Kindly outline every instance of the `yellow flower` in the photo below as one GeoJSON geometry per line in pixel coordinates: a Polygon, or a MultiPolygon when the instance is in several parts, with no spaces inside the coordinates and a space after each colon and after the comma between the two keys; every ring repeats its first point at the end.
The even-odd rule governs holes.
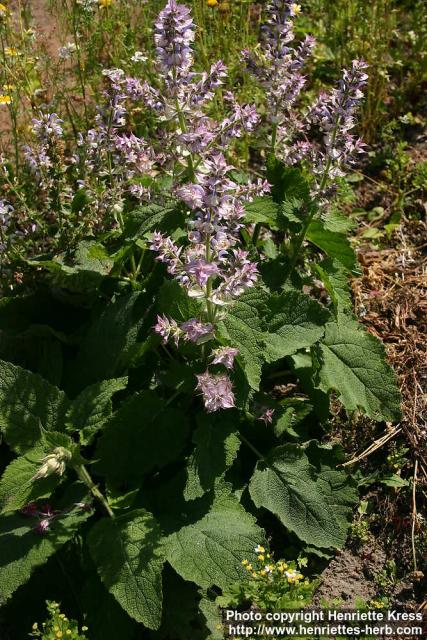
{"type": "Polygon", "coordinates": [[[98,0],[98,3],[101,8],[106,8],[112,5],[114,0],[98,0]]]}
{"type": "MultiPolygon", "coordinates": [[[[35,630],[39,629],[38,628],[38,623],[36,622],[32,625],[32,629],[35,630]]],[[[1,11],[1,6],[2,6],[4,5],[0,5],[0,9],[1,11]]]]}
{"type": "Polygon", "coordinates": [[[0,95],[0,106],[3,105],[9,105],[12,103],[12,99],[11,96],[7,95],[0,95]]]}
{"type": "Polygon", "coordinates": [[[259,545],[256,546],[254,550],[256,554],[260,553],[261,554],[265,552],[265,548],[263,546],[259,545]]]}
{"type": "Polygon", "coordinates": [[[262,555],[258,555],[258,560],[263,561],[264,561],[265,558],[264,555],[260,554],[262,555]]]}
{"type": "Polygon", "coordinates": [[[248,571],[252,571],[253,567],[252,568],[252,564],[248,564],[247,566],[246,564],[246,568],[248,571]]]}
{"type": "Polygon", "coordinates": [[[264,576],[266,575],[266,571],[265,570],[261,570],[259,573],[260,573],[260,575],[264,576]]]}
{"type": "Polygon", "coordinates": [[[207,3],[209,7],[216,7],[218,4],[218,0],[207,0],[207,3]]]}
{"type": "Polygon", "coordinates": [[[293,3],[291,6],[291,8],[293,11],[295,15],[301,13],[302,10],[301,5],[297,4],[298,3],[293,3]]]}
{"type": "Polygon", "coordinates": [[[12,47],[5,47],[5,51],[6,55],[13,57],[18,55],[18,51],[16,48],[12,47]]]}
{"type": "Polygon", "coordinates": [[[63,636],[63,635],[62,631],[58,631],[56,634],[57,639],[58,638],[62,638],[63,636]]]}
{"type": "Polygon", "coordinates": [[[255,572],[253,572],[252,575],[255,579],[257,577],[257,573],[255,572]]]}
{"type": "Polygon", "coordinates": [[[86,626],[82,626],[82,630],[83,632],[88,630],[88,627],[86,626]]]}
{"type": "Polygon", "coordinates": [[[247,559],[243,559],[245,560],[242,560],[241,564],[244,566],[248,565],[249,563],[247,559]]]}

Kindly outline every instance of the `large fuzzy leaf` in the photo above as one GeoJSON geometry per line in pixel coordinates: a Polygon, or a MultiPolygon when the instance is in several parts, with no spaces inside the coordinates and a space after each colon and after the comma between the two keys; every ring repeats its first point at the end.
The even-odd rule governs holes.
{"type": "Polygon", "coordinates": [[[330,323],[326,325],[325,337],[317,347],[316,354],[318,360],[317,377],[318,386],[325,392],[333,390],[339,393],[340,400],[349,412],[359,409],[374,420],[399,420],[400,414],[400,395],[398,390],[394,373],[386,361],[384,346],[377,338],[363,330],[356,322],[349,321],[341,323],[330,323]]]}
{"type": "Polygon", "coordinates": [[[159,526],[151,513],[141,509],[114,519],[106,518],[98,522],[90,531],[88,541],[91,554],[103,582],[129,616],[151,629],[156,629],[160,626],[162,607],[162,571],[164,560],[161,553],[161,534],[159,526]]]}
{"type": "Polygon", "coordinates": [[[223,588],[246,575],[240,561],[245,558],[254,559],[254,548],[264,540],[264,533],[257,525],[254,517],[245,511],[234,496],[223,492],[216,497],[208,512],[198,519],[192,518],[192,522],[170,535],[165,542],[165,552],[168,560],[177,573],[186,580],[190,580],[202,587],[218,586],[223,588]]]}
{"type": "Polygon", "coordinates": [[[327,254],[330,258],[338,260],[347,269],[351,271],[355,269],[357,262],[356,256],[346,235],[332,231],[326,227],[322,220],[317,219],[311,222],[307,231],[306,238],[312,243],[318,247],[327,254]]]}
{"type": "Polygon", "coordinates": [[[96,382],[122,375],[128,367],[132,353],[132,349],[137,342],[139,331],[150,308],[151,299],[144,293],[132,293],[119,298],[105,307],[94,320],[83,340],[76,360],[73,364],[70,374],[71,390],[75,393],[96,382]]]}
{"type": "Polygon", "coordinates": [[[322,469],[318,471],[310,462],[304,450],[299,445],[287,444],[274,449],[265,460],[259,462],[250,482],[250,494],[256,506],[266,508],[277,516],[284,526],[291,530],[303,541],[318,547],[342,547],[345,542],[351,508],[357,496],[349,485],[345,473],[331,469],[322,469]]]}
{"type": "Polygon", "coordinates": [[[0,361],[0,428],[4,433],[7,442],[17,453],[22,453],[33,447],[41,437],[41,427],[46,430],[64,430],[65,416],[69,403],[64,393],[49,383],[40,376],[8,362],[0,361]]]}
{"type": "Polygon", "coordinates": [[[125,388],[128,380],[126,377],[116,379],[106,380],[90,386],[83,390],[72,403],[67,414],[67,420],[71,429],[79,431],[80,440],[82,444],[87,445],[92,441],[96,433],[110,416],[112,411],[112,396],[117,392],[125,388]]]}
{"type": "Polygon", "coordinates": [[[0,516],[0,547],[2,551],[2,557],[0,565],[0,605],[4,603],[14,592],[18,587],[27,582],[34,570],[39,566],[43,564],[64,544],[74,536],[80,526],[88,518],[88,513],[83,510],[77,509],[58,517],[52,521],[50,530],[41,535],[37,534],[33,529],[37,522],[34,518],[17,515],[6,515],[0,516]]]}
{"type": "Polygon", "coordinates": [[[178,409],[167,407],[164,401],[151,391],[145,391],[133,396],[130,400],[123,404],[108,422],[104,429],[98,444],[96,455],[99,462],[96,468],[112,482],[139,482],[144,473],[165,465],[178,458],[186,443],[189,430],[189,424],[183,413],[178,409]]]}
{"type": "Polygon", "coordinates": [[[273,296],[268,302],[269,312],[266,318],[267,329],[269,334],[266,340],[268,347],[269,358],[273,361],[295,353],[299,349],[310,346],[322,337],[325,323],[329,317],[329,312],[317,302],[305,294],[294,290],[284,291],[280,296],[273,296]]]}
{"type": "Polygon", "coordinates": [[[49,496],[60,481],[60,477],[56,474],[47,477],[32,481],[33,476],[35,475],[41,464],[40,460],[47,454],[45,450],[42,446],[38,446],[28,451],[24,456],[18,457],[7,466],[0,481],[0,506],[2,512],[15,511],[21,508],[30,502],[49,496]]]}
{"type": "Polygon", "coordinates": [[[249,384],[254,389],[258,389],[260,383],[262,366],[265,361],[265,337],[262,319],[266,311],[266,304],[268,300],[268,293],[262,289],[256,288],[244,294],[234,303],[227,313],[219,328],[220,334],[234,346],[240,350],[238,358],[242,365],[249,384]]]}
{"type": "Polygon", "coordinates": [[[198,426],[194,433],[193,438],[195,449],[187,464],[187,482],[183,496],[188,500],[194,500],[213,488],[216,480],[223,475],[232,464],[237,454],[240,444],[240,440],[237,435],[237,417],[233,412],[231,416],[227,414],[220,417],[210,414],[203,414],[199,417],[198,426]]]}

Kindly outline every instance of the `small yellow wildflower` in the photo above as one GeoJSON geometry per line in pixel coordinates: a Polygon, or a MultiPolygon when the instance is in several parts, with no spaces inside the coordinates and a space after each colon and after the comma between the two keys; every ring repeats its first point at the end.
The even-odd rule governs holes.
{"type": "Polygon", "coordinates": [[[264,561],[265,557],[265,556],[261,554],[262,555],[258,555],[258,560],[263,561],[264,561]]]}
{"type": "Polygon", "coordinates": [[[249,563],[247,559],[243,559],[245,560],[242,560],[241,564],[244,566],[248,565],[249,563]]]}
{"type": "Polygon", "coordinates": [[[98,3],[101,8],[106,8],[112,5],[113,4],[113,0],[98,0],[98,3]]]}
{"type": "Polygon", "coordinates": [[[266,575],[266,571],[265,570],[261,570],[259,573],[260,573],[260,575],[264,576],[266,575]]]}
{"type": "Polygon", "coordinates": [[[291,6],[291,8],[293,11],[295,15],[301,13],[302,10],[301,5],[297,4],[298,3],[293,3],[291,6]]]}
{"type": "Polygon", "coordinates": [[[246,564],[246,568],[248,571],[252,571],[253,567],[252,564],[248,564],[247,566],[246,564]]]}
{"type": "Polygon", "coordinates": [[[265,548],[263,546],[259,545],[253,550],[258,554],[262,554],[265,553],[265,548]]]}
{"type": "Polygon", "coordinates": [[[218,4],[218,0],[207,0],[207,3],[209,7],[216,7],[218,4]]]}
{"type": "Polygon", "coordinates": [[[267,553],[266,556],[267,559],[270,559],[271,558],[271,554],[267,553]]]}
{"type": "Polygon", "coordinates": [[[58,631],[56,634],[57,639],[58,638],[62,638],[63,636],[63,635],[62,631],[58,631]]]}
{"type": "Polygon", "coordinates": [[[274,566],[270,564],[264,567],[266,573],[272,573],[274,569],[274,566]]]}
{"type": "Polygon", "coordinates": [[[5,54],[9,56],[13,57],[18,55],[18,50],[14,47],[5,47],[5,54]]]}
{"type": "MultiPolygon", "coordinates": [[[[38,628],[38,624],[36,621],[34,624],[33,622],[32,628],[33,630],[37,630],[38,628]]],[[[0,7],[2,6],[1,4],[0,7]]],[[[0,9],[1,11],[1,7],[0,9]]]]}
{"type": "Polygon", "coordinates": [[[3,86],[3,90],[6,91],[11,91],[15,88],[13,84],[6,84],[4,85],[3,86]]]}
{"type": "Polygon", "coordinates": [[[257,573],[255,572],[253,572],[252,575],[255,579],[257,577],[257,573]]]}
{"type": "Polygon", "coordinates": [[[82,631],[84,632],[88,630],[88,627],[86,626],[82,626],[82,631]]]}

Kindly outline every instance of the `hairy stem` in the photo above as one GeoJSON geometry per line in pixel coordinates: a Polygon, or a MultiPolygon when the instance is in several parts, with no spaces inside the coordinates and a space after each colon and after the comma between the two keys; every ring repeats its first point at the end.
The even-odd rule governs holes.
{"type": "Polygon", "coordinates": [[[114,518],[114,514],[105,497],[94,482],[91,477],[86,468],[82,465],[77,465],[79,466],[74,467],[78,477],[89,489],[94,497],[101,503],[105,510],[111,518],[114,518]]]}

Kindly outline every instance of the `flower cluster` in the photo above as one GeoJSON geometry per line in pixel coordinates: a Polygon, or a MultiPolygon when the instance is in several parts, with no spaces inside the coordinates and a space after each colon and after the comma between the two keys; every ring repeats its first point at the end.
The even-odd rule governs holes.
{"type": "Polygon", "coordinates": [[[75,503],[70,510],[54,510],[49,504],[45,504],[39,507],[35,502],[30,502],[22,508],[19,512],[22,516],[24,516],[37,519],[37,523],[34,528],[35,533],[42,535],[48,532],[51,528],[52,522],[56,519],[69,512],[76,509],[87,512],[92,511],[92,506],[87,503],[75,503]]]}
{"type": "Polygon", "coordinates": [[[270,581],[280,580],[281,581],[285,580],[290,585],[296,585],[305,578],[298,570],[295,562],[288,563],[282,560],[274,562],[270,553],[261,545],[257,545],[254,550],[257,555],[256,567],[245,558],[241,563],[253,578],[258,580],[262,579],[270,581]]]}
{"type": "Polygon", "coordinates": [[[30,168],[39,180],[42,187],[49,190],[55,178],[53,170],[57,164],[60,157],[59,142],[63,136],[62,120],[58,117],[56,113],[45,113],[41,112],[38,118],[32,118],[33,127],[32,131],[37,142],[32,146],[28,145],[24,146],[24,155],[30,168]]]}
{"type": "Polygon", "coordinates": [[[334,194],[337,178],[344,176],[344,171],[364,149],[363,143],[349,132],[356,126],[355,114],[363,97],[363,90],[368,77],[365,72],[367,66],[362,60],[354,60],[351,69],[343,70],[343,76],[337,87],[328,93],[323,92],[301,118],[294,108],[296,102],[306,81],[302,71],[315,46],[315,39],[309,35],[298,46],[291,46],[294,39],[294,19],[301,10],[300,6],[287,0],[275,0],[267,6],[268,19],[263,28],[263,46],[257,57],[245,50],[243,55],[247,68],[266,90],[268,120],[271,126],[272,151],[290,165],[305,161],[309,163],[310,173],[315,175],[312,194],[321,203],[334,194]]]}
{"type": "Polygon", "coordinates": [[[255,55],[248,51],[241,52],[248,71],[255,75],[261,85],[266,90],[267,104],[267,118],[272,127],[272,147],[273,153],[278,143],[282,144],[291,138],[293,134],[301,128],[301,124],[293,108],[305,84],[305,78],[301,72],[315,45],[315,39],[311,36],[306,36],[305,40],[297,47],[290,46],[295,37],[293,28],[295,16],[301,11],[300,6],[287,0],[274,0],[267,7],[267,21],[262,30],[263,38],[263,45],[260,52],[255,55]]]}
{"type": "MultiPolygon", "coordinates": [[[[192,43],[195,36],[195,28],[188,8],[169,0],[156,23],[155,39],[158,67],[164,79],[164,91],[160,93],[146,87],[140,92],[141,98],[150,97],[145,106],[152,107],[154,95],[155,108],[167,122],[175,121],[175,127],[170,127],[162,141],[169,150],[168,156],[184,168],[175,187],[175,193],[194,214],[188,225],[188,243],[178,245],[169,237],[157,232],[152,235],[151,249],[157,253],[157,259],[165,264],[169,273],[186,289],[189,296],[201,300],[201,315],[179,325],[174,319],[163,316],[158,317],[155,329],[166,343],[171,338],[177,346],[180,339],[202,344],[214,338],[216,322],[221,315],[221,309],[254,285],[257,279],[257,266],[240,246],[239,235],[244,219],[244,203],[269,191],[269,184],[263,181],[245,185],[238,184],[229,176],[233,168],[227,161],[224,153],[231,140],[254,128],[259,120],[253,105],[239,105],[232,95],[228,93],[224,97],[231,111],[222,122],[215,122],[204,113],[203,108],[223,81],[226,71],[221,60],[212,65],[209,73],[198,74],[192,71],[193,61],[192,43]]],[[[197,377],[197,389],[201,392],[206,410],[211,411],[234,407],[234,397],[231,381],[227,373],[212,373],[208,370],[197,377]]],[[[230,347],[213,351],[211,363],[232,369],[237,350],[230,347]]]]}

